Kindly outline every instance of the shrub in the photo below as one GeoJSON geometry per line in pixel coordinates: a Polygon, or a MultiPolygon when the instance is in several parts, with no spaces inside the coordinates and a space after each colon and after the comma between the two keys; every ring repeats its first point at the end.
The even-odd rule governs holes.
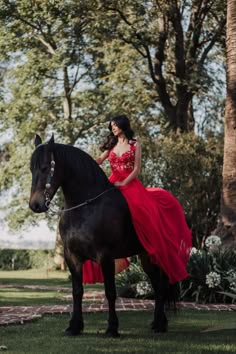
{"type": "Polygon", "coordinates": [[[228,294],[236,295],[236,250],[231,248],[225,248],[221,246],[220,238],[216,236],[209,236],[205,242],[205,246],[202,250],[192,249],[188,265],[189,277],[181,283],[181,298],[185,300],[193,300],[197,302],[209,303],[222,302],[229,302],[234,301],[234,297],[228,294]]]}
{"type": "Polygon", "coordinates": [[[6,249],[2,249],[0,252],[0,270],[24,270],[34,268],[41,268],[46,267],[52,257],[52,251],[44,250],[18,250],[6,249]]]}
{"type": "Polygon", "coordinates": [[[168,190],[179,200],[185,212],[187,220],[193,234],[193,240],[194,246],[201,248],[203,239],[213,232],[216,226],[219,213],[222,176],[222,170],[223,150],[222,146],[223,140],[219,137],[207,137],[204,139],[191,133],[185,134],[177,134],[171,133],[167,136],[162,136],[155,141],[152,146],[152,157],[145,157],[145,163],[142,172],[143,181],[145,185],[154,186],[158,186],[168,190]]]}
{"type": "Polygon", "coordinates": [[[126,297],[149,298],[153,297],[153,291],[149,279],[142,269],[140,261],[136,259],[136,263],[131,263],[128,269],[116,275],[116,283],[119,296],[126,297]]]}
{"type": "MultiPolygon", "coordinates": [[[[227,303],[236,301],[236,249],[222,247],[220,238],[212,235],[207,238],[203,249],[199,250],[195,248],[192,249],[188,265],[189,277],[179,283],[180,289],[180,300],[193,301],[205,303],[227,303]]],[[[136,263],[131,263],[130,267],[125,271],[116,276],[116,280],[119,296],[130,297],[149,298],[153,298],[153,293],[149,279],[142,269],[140,261],[136,261],[136,263]]]]}

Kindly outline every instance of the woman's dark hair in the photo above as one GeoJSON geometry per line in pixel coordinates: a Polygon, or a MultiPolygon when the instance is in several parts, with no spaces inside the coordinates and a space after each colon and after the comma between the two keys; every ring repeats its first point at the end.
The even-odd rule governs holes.
{"type": "Polygon", "coordinates": [[[111,133],[108,135],[104,143],[100,148],[103,151],[112,149],[116,144],[118,140],[118,137],[114,136],[114,134],[112,132],[112,122],[113,122],[121,129],[128,140],[128,141],[133,140],[134,132],[131,128],[130,126],[130,122],[127,116],[125,115],[119,115],[110,119],[109,125],[108,127],[111,133]]]}

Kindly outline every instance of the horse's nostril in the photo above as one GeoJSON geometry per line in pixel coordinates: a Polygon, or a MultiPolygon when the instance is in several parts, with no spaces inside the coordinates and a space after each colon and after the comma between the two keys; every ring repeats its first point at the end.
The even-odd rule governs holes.
{"type": "Polygon", "coordinates": [[[40,206],[37,202],[35,205],[35,211],[40,211],[40,206]]]}
{"type": "Polygon", "coordinates": [[[38,202],[34,202],[29,204],[31,210],[35,212],[40,212],[40,204],[38,202]]]}

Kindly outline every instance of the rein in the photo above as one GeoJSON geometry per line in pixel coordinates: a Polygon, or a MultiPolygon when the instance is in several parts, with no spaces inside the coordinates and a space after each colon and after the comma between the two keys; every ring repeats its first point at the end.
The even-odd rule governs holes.
{"type": "Polygon", "coordinates": [[[51,153],[50,173],[48,175],[45,187],[44,193],[46,201],[45,202],[45,206],[46,206],[48,210],[46,211],[50,211],[55,214],[59,214],[60,215],[61,213],[73,210],[89,204],[97,199],[106,193],[112,190],[116,189],[116,187],[113,187],[106,190],[102,192],[96,196],[92,198],[86,200],[86,201],[79,204],[70,208],[62,209],[54,210],[56,209],[51,208],[51,201],[50,197],[49,190],[51,187],[51,182],[54,174],[55,168],[55,162],[53,153],[51,153]]]}

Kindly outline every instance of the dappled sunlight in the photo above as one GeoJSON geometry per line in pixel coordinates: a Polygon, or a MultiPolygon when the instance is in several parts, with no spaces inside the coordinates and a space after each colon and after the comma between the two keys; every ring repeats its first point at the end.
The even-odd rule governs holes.
{"type": "Polygon", "coordinates": [[[28,279],[51,279],[49,280],[58,279],[67,280],[69,275],[69,272],[55,271],[47,270],[45,268],[41,269],[36,269],[9,271],[0,271],[0,281],[2,281],[2,279],[16,279],[14,278],[21,279],[21,278],[28,279]]]}

